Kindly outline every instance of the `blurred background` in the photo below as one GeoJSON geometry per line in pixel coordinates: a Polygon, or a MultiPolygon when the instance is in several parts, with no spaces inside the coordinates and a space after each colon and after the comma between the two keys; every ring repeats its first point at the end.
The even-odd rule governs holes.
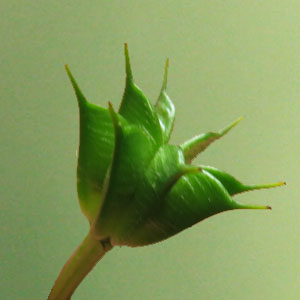
{"type": "Polygon", "coordinates": [[[79,287],[72,300],[119,299],[123,300],[266,299],[299,299],[300,291],[300,188],[299,184],[300,92],[300,2],[294,0],[278,1],[239,0],[185,1],[174,0],[158,1],[112,0],[34,1],[0,0],[0,91],[0,199],[1,203],[0,218],[1,237],[0,258],[1,271],[0,282],[1,298],[11,300],[33,300],[46,299],[63,265],[88,231],[88,223],[80,211],[76,196],[76,151],[78,144],[78,113],[76,99],[64,69],[64,64],[68,64],[90,102],[105,106],[109,100],[118,108],[124,88],[124,68],[123,43],[128,42],[135,80],[149,98],[154,102],[160,90],[165,58],[170,58],[168,92],[175,104],[177,113],[175,126],[171,142],[176,144],[202,132],[219,130],[240,116],[245,118],[235,129],[197,158],[196,163],[211,165],[230,173],[246,183],[262,183],[286,181],[287,187],[254,192],[237,196],[241,202],[272,205],[273,211],[233,211],[215,216],[164,242],[143,248],[115,248],[100,262],[79,287]]]}

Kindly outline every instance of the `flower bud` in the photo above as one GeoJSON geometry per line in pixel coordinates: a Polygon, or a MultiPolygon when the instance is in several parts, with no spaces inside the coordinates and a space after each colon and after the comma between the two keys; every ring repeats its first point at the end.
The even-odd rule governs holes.
{"type": "Polygon", "coordinates": [[[232,198],[233,195],[250,190],[278,186],[284,183],[265,185],[244,185],[230,175],[211,167],[191,165],[192,160],[213,142],[223,136],[238,123],[239,119],[220,132],[210,132],[197,136],[178,146],[168,144],[175,117],[175,107],[166,92],[168,65],[167,59],[162,88],[156,104],[152,105],[147,98],[134,82],[127,47],[125,43],[126,85],[119,111],[117,113],[109,102],[107,109],[92,104],[85,98],[67,66],[66,68],[78,100],[80,116],[80,140],[78,156],[77,181],[78,196],[81,208],[89,221],[92,235],[100,241],[110,241],[111,245],[143,246],[161,241],[211,216],[227,210],[238,209],[268,209],[268,206],[252,206],[239,203],[232,198]]]}

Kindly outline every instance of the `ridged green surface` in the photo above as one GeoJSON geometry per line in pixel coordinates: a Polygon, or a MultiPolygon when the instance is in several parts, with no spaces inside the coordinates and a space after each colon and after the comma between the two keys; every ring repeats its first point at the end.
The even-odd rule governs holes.
{"type": "MultiPolygon", "coordinates": [[[[164,240],[181,231],[213,215],[227,210],[248,208],[249,209],[268,209],[270,206],[261,206],[240,204],[229,196],[239,192],[261,188],[261,185],[248,188],[237,181],[234,177],[211,168],[202,168],[188,164],[200,153],[204,151],[211,143],[225,135],[239,120],[233,123],[219,133],[208,132],[192,138],[180,146],[167,145],[173,127],[175,112],[174,106],[166,91],[167,85],[168,59],[166,63],[162,89],[155,108],[134,82],[127,45],[125,44],[126,81],[124,94],[118,114],[109,102],[107,110],[88,103],[67,66],[66,68],[78,100],[80,117],[80,138],[77,176],[79,201],[84,214],[89,218],[92,235],[100,241],[109,240],[113,246],[144,246],[164,240]]],[[[262,186],[265,188],[283,185],[283,183],[262,186]]]]}

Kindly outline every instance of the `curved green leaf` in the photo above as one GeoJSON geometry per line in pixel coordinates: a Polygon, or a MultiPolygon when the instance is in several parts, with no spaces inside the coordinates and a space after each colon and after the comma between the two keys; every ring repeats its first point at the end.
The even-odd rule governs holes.
{"type": "Polygon", "coordinates": [[[221,138],[240,122],[242,118],[239,118],[231,124],[219,132],[210,132],[206,133],[196,136],[182,144],[181,147],[183,149],[185,157],[187,163],[190,163],[199,153],[203,151],[213,142],[221,138]]]}
{"type": "Polygon", "coordinates": [[[169,145],[164,145],[156,152],[155,156],[147,168],[138,186],[134,197],[127,207],[119,221],[119,232],[115,240],[112,240],[113,244],[130,245],[135,242],[135,232],[137,231],[146,224],[148,220],[159,213],[161,207],[161,203],[175,183],[183,174],[199,172],[199,168],[195,166],[191,166],[185,165],[182,151],[179,146],[169,145]]]}
{"type": "Polygon", "coordinates": [[[127,44],[125,44],[126,73],[126,84],[124,93],[122,101],[120,106],[119,113],[121,115],[131,124],[136,125],[141,127],[151,135],[157,144],[162,145],[162,134],[157,114],[154,110],[153,106],[143,93],[137,86],[134,82],[131,69],[129,57],[127,44]]]}
{"type": "Polygon", "coordinates": [[[271,188],[281,186],[286,184],[284,182],[280,182],[268,184],[256,185],[246,185],[242,183],[235,178],[231,175],[225,172],[219,170],[213,167],[207,166],[202,166],[201,164],[200,168],[206,171],[212,175],[221,182],[230,195],[233,195],[248,191],[255,190],[271,188]]]}
{"type": "Polygon", "coordinates": [[[139,184],[144,172],[155,153],[157,146],[149,135],[138,127],[134,125],[130,125],[119,115],[113,111],[111,106],[110,110],[115,132],[115,144],[111,167],[107,179],[107,190],[95,222],[93,225],[93,232],[95,236],[100,239],[113,237],[117,227],[119,227],[121,217],[131,201],[139,184]]]}
{"type": "Polygon", "coordinates": [[[164,78],[160,94],[156,104],[155,105],[155,109],[158,116],[163,135],[163,142],[166,143],[169,141],[171,133],[173,128],[175,117],[175,107],[172,101],[169,97],[166,92],[167,83],[168,69],[169,61],[167,58],[165,66],[164,78]]]}
{"type": "Polygon", "coordinates": [[[220,182],[210,174],[204,171],[193,174],[189,174],[182,176],[172,188],[166,197],[160,203],[160,207],[156,210],[156,214],[151,216],[143,226],[139,228],[131,240],[129,246],[141,246],[155,243],[168,238],[173,235],[211,216],[227,210],[238,209],[268,209],[268,206],[251,206],[242,204],[234,201],[220,182]]]}
{"type": "Polygon", "coordinates": [[[106,173],[111,162],[114,144],[114,134],[112,121],[108,110],[90,103],[86,99],[79,87],[67,65],[66,70],[75,91],[78,101],[80,117],[80,131],[77,172],[77,187],[80,205],[83,212],[87,217],[90,223],[93,221],[98,210],[103,194],[103,186],[106,173]]]}

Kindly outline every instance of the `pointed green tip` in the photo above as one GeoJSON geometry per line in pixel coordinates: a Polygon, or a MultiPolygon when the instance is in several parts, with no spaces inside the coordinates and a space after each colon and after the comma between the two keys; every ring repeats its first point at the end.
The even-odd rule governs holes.
{"type": "Polygon", "coordinates": [[[236,205],[235,209],[261,209],[270,210],[272,209],[271,206],[265,205],[259,206],[261,205],[252,205],[237,203],[236,201],[236,205]]]}
{"type": "Polygon", "coordinates": [[[110,114],[114,128],[116,129],[118,125],[118,118],[117,114],[114,109],[112,104],[109,100],[108,105],[108,110],[110,114]]]}
{"type": "Polygon", "coordinates": [[[112,104],[109,100],[108,103],[108,110],[112,116],[115,116],[116,114],[112,104]]]}
{"type": "Polygon", "coordinates": [[[126,43],[124,43],[124,49],[125,57],[126,71],[126,75],[127,79],[131,79],[133,78],[132,73],[130,62],[128,47],[128,44],[126,43]]]}
{"type": "Polygon", "coordinates": [[[68,65],[66,63],[64,66],[68,76],[73,86],[74,86],[74,82],[76,84],[75,80],[70,70],[68,65]]]}
{"type": "Polygon", "coordinates": [[[161,89],[162,91],[166,90],[167,85],[168,71],[169,64],[169,60],[167,57],[165,64],[164,72],[164,76],[163,80],[162,89],[161,89]]]}
{"type": "Polygon", "coordinates": [[[276,182],[278,183],[269,184],[268,187],[276,187],[285,186],[286,184],[286,182],[276,182]]]}
{"type": "Polygon", "coordinates": [[[240,122],[243,118],[244,117],[240,117],[228,126],[219,132],[220,137],[221,137],[227,133],[240,122]]]}
{"type": "Polygon", "coordinates": [[[67,72],[69,71],[69,69],[68,64],[65,64],[64,66],[67,72]]]}
{"type": "Polygon", "coordinates": [[[76,95],[78,102],[79,106],[81,106],[87,103],[87,101],[85,97],[81,91],[78,85],[69,68],[67,64],[65,64],[65,68],[68,76],[70,80],[76,95]]]}
{"type": "Polygon", "coordinates": [[[279,187],[286,185],[286,182],[278,182],[276,183],[265,184],[259,185],[251,185],[247,186],[247,190],[254,190],[265,189],[279,187]]]}

